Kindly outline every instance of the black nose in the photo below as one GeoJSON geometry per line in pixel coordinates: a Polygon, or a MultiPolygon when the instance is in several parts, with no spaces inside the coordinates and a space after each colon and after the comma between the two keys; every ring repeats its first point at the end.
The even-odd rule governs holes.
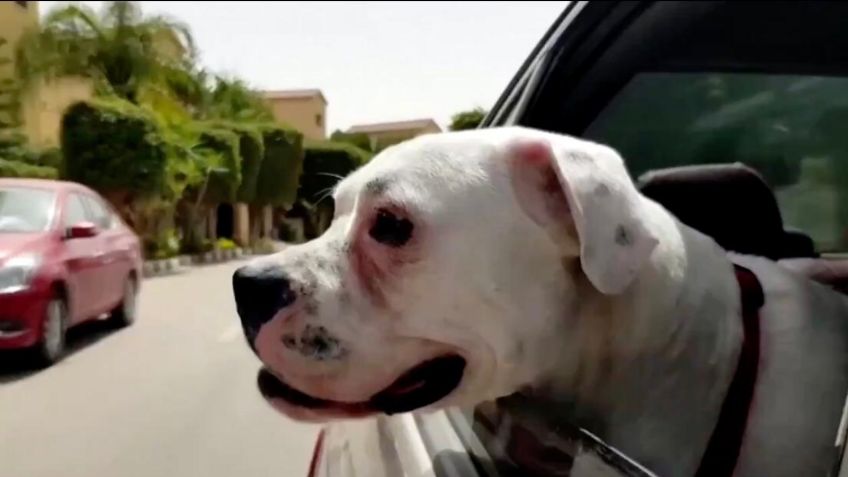
{"type": "Polygon", "coordinates": [[[252,343],[261,326],[273,318],[278,311],[292,304],[296,298],[296,294],[292,291],[289,281],[280,267],[273,265],[248,265],[240,268],[233,274],[233,287],[237,310],[248,339],[252,343]]]}

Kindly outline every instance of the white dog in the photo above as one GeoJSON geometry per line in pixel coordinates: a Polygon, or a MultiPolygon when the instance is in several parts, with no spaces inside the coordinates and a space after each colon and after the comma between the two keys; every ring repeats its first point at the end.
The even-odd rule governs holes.
{"type": "Polygon", "coordinates": [[[662,476],[693,475],[704,465],[705,451],[718,425],[739,428],[741,443],[728,449],[737,476],[823,476],[832,463],[836,433],[848,387],[848,299],[760,257],[730,256],[711,239],[683,224],[637,191],[619,155],[607,146],[517,127],[423,136],[388,149],[337,185],[335,217],[329,230],[319,238],[243,267],[233,276],[236,300],[249,342],[265,366],[258,385],[274,407],[294,419],[316,421],[475,404],[521,391],[559,401],[576,422],[662,476]],[[759,312],[759,331],[743,328],[742,295],[733,262],[755,272],[766,298],[759,312]],[[736,378],[738,367],[752,365],[756,373],[736,378]],[[729,391],[734,380],[753,392],[729,391]],[[724,417],[723,406],[743,411],[724,417]]]}

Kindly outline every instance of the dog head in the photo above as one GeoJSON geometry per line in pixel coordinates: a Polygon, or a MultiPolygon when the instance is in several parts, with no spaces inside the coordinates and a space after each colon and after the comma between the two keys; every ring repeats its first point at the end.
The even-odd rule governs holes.
{"type": "Polygon", "coordinates": [[[637,276],[658,242],[642,219],[642,201],[617,154],[606,146],[517,127],[423,136],[387,149],[338,184],[334,192],[335,216],[329,229],[320,237],[241,267],[233,277],[237,306],[249,343],[264,364],[258,379],[260,390],[277,409],[295,419],[315,421],[472,404],[510,394],[529,384],[559,363],[550,356],[568,354],[584,294],[616,295],[626,289],[637,276]]]}

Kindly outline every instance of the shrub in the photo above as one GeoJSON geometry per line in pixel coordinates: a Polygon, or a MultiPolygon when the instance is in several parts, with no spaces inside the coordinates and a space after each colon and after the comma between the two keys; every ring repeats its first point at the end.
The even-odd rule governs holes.
{"type": "Polygon", "coordinates": [[[58,170],[52,167],[38,166],[16,161],[0,158],[0,177],[25,178],[54,179],[58,178],[58,170]]]}
{"type": "Polygon", "coordinates": [[[237,248],[237,244],[233,240],[226,238],[220,238],[216,241],[215,248],[221,250],[232,250],[237,248]]]}
{"type": "Polygon", "coordinates": [[[228,131],[234,133],[238,139],[238,146],[240,177],[235,199],[236,201],[250,203],[255,199],[257,181],[264,155],[263,127],[249,123],[240,123],[222,120],[214,120],[202,124],[215,131],[228,131]]]}
{"type": "Polygon", "coordinates": [[[333,213],[333,206],[332,201],[326,199],[331,193],[335,185],[343,178],[371,159],[372,154],[349,144],[322,141],[307,144],[304,154],[304,163],[297,200],[314,206],[306,208],[308,215],[304,221],[304,231],[306,238],[312,239],[320,235],[330,223],[333,213]]]}
{"type": "Polygon", "coordinates": [[[293,129],[277,126],[265,126],[262,130],[264,145],[264,156],[260,169],[257,182],[255,201],[256,205],[291,206],[296,198],[304,162],[303,141],[302,134],[293,129]]]}
{"type": "Polygon", "coordinates": [[[193,255],[200,254],[212,251],[214,249],[214,245],[211,240],[207,239],[202,239],[194,241],[183,241],[180,248],[180,253],[188,255],[193,255]]]}
{"type": "Polygon", "coordinates": [[[255,200],[257,195],[257,188],[258,180],[264,156],[264,143],[262,133],[256,128],[245,126],[237,126],[232,129],[239,135],[239,149],[241,157],[241,181],[240,186],[237,192],[237,201],[249,203],[255,200]]]}
{"type": "Polygon", "coordinates": [[[145,257],[149,259],[153,259],[157,260],[171,258],[177,256],[181,251],[180,242],[176,230],[170,229],[165,231],[157,237],[144,240],[145,257]]]}
{"type": "Polygon", "coordinates": [[[348,144],[323,141],[308,143],[304,150],[303,172],[301,178],[298,197],[316,205],[325,195],[329,193],[338,181],[368,161],[372,155],[368,152],[348,144]]]}
{"type": "Polygon", "coordinates": [[[38,152],[36,157],[37,165],[59,169],[61,169],[63,163],[62,150],[56,147],[51,147],[38,152]]]}
{"type": "Polygon", "coordinates": [[[300,235],[298,230],[288,222],[284,221],[279,224],[278,238],[284,242],[289,243],[297,243],[303,240],[300,235]]]}
{"type": "Polygon", "coordinates": [[[278,250],[276,244],[270,239],[266,238],[262,238],[255,241],[251,246],[252,252],[255,254],[261,254],[265,255],[274,253],[278,250]]]}
{"type": "Polygon", "coordinates": [[[365,151],[371,151],[372,147],[370,137],[364,133],[347,133],[337,130],[330,135],[330,140],[334,142],[345,143],[355,146],[365,151]]]}
{"type": "Polygon", "coordinates": [[[194,125],[199,137],[199,143],[196,149],[206,160],[207,165],[223,169],[227,172],[215,173],[210,176],[205,198],[206,202],[234,202],[242,179],[241,167],[240,142],[239,135],[229,129],[216,125],[204,123],[198,123],[194,125]]]}
{"type": "Polygon", "coordinates": [[[66,112],[62,121],[61,143],[64,159],[63,176],[88,185],[102,192],[123,191],[145,196],[166,194],[167,152],[161,129],[152,116],[143,109],[123,100],[112,98],[90,100],[74,104],[66,112]]]}
{"type": "Polygon", "coordinates": [[[377,153],[381,152],[387,148],[406,141],[412,138],[409,137],[389,137],[378,139],[375,143],[374,151],[377,153]]]}

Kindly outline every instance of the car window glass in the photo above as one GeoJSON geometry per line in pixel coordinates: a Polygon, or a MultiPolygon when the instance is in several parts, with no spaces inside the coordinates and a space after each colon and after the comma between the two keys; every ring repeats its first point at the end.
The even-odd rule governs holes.
{"type": "Polygon", "coordinates": [[[785,226],[800,230],[812,237],[819,252],[843,252],[848,250],[848,136],[842,131],[848,119],[848,78],[793,75],[717,73],[643,73],[636,76],[611,102],[585,133],[586,138],[609,144],[620,151],[634,178],[649,170],[692,164],[744,163],[759,172],[775,192],[785,226]]]}
{"type": "Polygon", "coordinates": [[[64,210],[63,221],[64,228],[68,228],[83,222],[85,222],[90,220],[86,211],[82,198],[79,194],[70,194],[67,199],[64,210]]]}
{"type": "Polygon", "coordinates": [[[35,232],[44,230],[52,223],[55,199],[55,193],[49,190],[21,187],[2,187],[0,191],[0,234],[9,233],[20,233],[35,232]]]}
{"type": "Polygon", "coordinates": [[[86,195],[85,199],[89,213],[90,221],[94,223],[99,227],[104,230],[111,228],[112,224],[112,215],[103,205],[99,200],[86,195]]]}

